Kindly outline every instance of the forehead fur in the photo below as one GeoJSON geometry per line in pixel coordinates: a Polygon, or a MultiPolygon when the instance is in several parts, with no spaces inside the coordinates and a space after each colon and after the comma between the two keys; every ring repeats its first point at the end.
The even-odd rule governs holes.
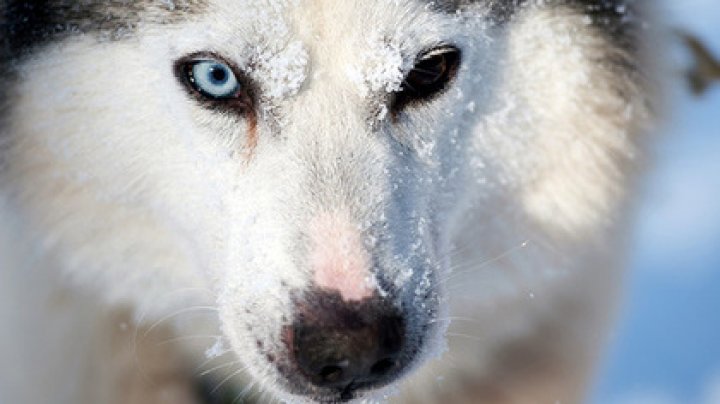
{"type": "MultiPolygon", "coordinates": [[[[5,60],[16,57],[23,52],[42,43],[75,34],[93,32],[105,33],[111,37],[121,37],[133,31],[140,22],[146,22],[164,24],[183,20],[189,15],[200,13],[207,6],[208,0],[8,0],[0,3],[0,55],[5,60]]],[[[593,22],[621,41],[626,34],[627,13],[632,10],[637,0],[548,0],[541,2],[534,0],[422,0],[438,11],[453,13],[470,6],[482,6],[491,18],[501,22],[509,20],[519,8],[528,4],[546,4],[552,6],[562,5],[576,8],[591,17],[593,22]]]]}

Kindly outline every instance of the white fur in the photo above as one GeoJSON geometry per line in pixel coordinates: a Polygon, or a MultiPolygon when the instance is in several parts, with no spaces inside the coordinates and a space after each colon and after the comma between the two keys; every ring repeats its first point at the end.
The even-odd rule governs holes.
{"type": "MultiPolygon", "coordinates": [[[[443,15],[406,0],[308,1],[211,1],[208,11],[180,24],[140,26],[137,35],[110,43],[79,35],[47,48],[23,62],[17,86],[13,87],[6,131],[12,145],[4,153],[5,168],[0,177],[0,317],[4,331],[0,337],[0,354],[5,360],[0,379],[0,403],[113,403],[106,390],[112,382],[88,378],[94,363],[103,361],[102,335],[113,334],[103,316],[116,308],[133,307],[140,326],[177,319],[173,312],[197,305],[217,307],[219,316],[198,333],[222,333],[248,375],[273,397],[301,401],[284,390],[278,373],[256,346],[256,339],[280,350],[279,329],[292,309],[289,291],[306,287],[314,274],[303,260],[308,254],[307,233],[315,216],[341,212],[364,234],[367,247],[382,254],[383,270],[396,289],[441,290],[441,313],[418,370],[376,399],[399,387],[401,401],[439,400],[439,393],[461,394],[460,373],[498,394],[478,398],[524,402],[577,402],[604,336],[622,257],[625,212],[647,114],[641,77],[613,70],[600,62],[610,57],[629,58],[580,15],[566,8],[531,5],[504,27],[487,23],[481,6],[456,15],[443,15]],[[190,98],[172,73],[172,61],[190,53],[210,50],[244,67],[265,95],[258,114],[258,146],[246,148],[247,121],[210,112],[190,98]],[[427,104],[409,107],[396,123],[386,112],[384,93],[395,90],[420,51],[446,41],[463,48],[463,68],[447,93],[427,104]],[[509,346],[536,354],[524,372],[515,357],[503,362],[509,346]],[[454,317],[446,347],[442,333],[454,317]]],[[[210,348],[215,340],[205,340],[199,347],[210,348]]]]}

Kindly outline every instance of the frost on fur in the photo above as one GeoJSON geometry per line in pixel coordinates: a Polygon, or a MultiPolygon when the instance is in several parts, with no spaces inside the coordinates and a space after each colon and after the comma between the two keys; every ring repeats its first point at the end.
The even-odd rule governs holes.
{"type": "Polygon", "coordinates": [[[352,66],[347,67],[346,72],[348,79],[355,84],[356,88],[362,96],[383,91],[387,93],[391,93],[400,90],[407,62],[403,60],[402,54],[398,46],[381,40],[368,40],[369,52],[365,57],[365,62],[362,67],[352,66]]]}

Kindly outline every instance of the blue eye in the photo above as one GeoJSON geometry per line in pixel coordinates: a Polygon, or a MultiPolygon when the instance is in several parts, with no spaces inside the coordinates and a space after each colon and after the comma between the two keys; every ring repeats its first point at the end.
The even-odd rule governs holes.
{"type": "Polygon", "coordinates": [[[193,62],[187,72],[188,78],[195,88],[204,95],[210,98],[217,99],[226,99],[235,97],[240,89],[240,83],[230,67],[223,63],[212,60],[201,60],[193,62]]]}

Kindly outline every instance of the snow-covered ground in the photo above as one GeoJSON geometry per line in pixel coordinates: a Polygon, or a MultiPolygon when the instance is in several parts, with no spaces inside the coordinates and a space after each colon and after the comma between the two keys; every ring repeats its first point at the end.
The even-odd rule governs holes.
{"type": "MultiPolygon", "coordinates": [[[[679,85],[674,92],[674,116],[658,149],[658,160],[647,188],[637,225],[632,267],[627,279],[626,305],[621,314],[619,327],[590,402],[598,404],[720,404],[720,84],[716,86],[702,98],[695,98],[679,85]]],[[[694,33],[703,39],[716,55],[720,55],[720,0],[662,0],[668,18],[675,26],[694,33]]],[[[687,54],[672,52],[679,67],[686,62],[687,54]]]]}

